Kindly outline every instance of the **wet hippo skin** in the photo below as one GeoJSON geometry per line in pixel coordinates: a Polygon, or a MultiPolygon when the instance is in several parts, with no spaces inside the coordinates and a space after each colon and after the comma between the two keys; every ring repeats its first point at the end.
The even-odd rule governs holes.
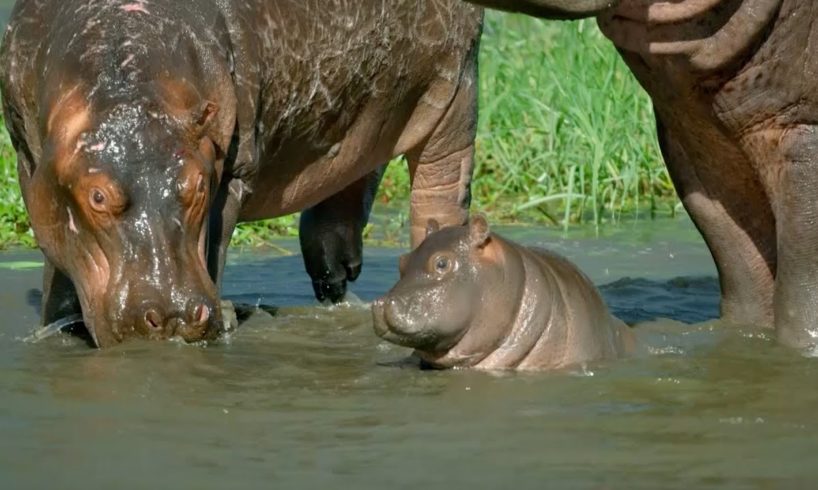
{"type": "Polygon", "coordinates": [[[721,290],[721,316],[730,323],[774,327],[780,343],[800,348],[815,348],[818,341],[818,232],[815,195],[818,188],[818,77],[818,54],[813,47],[818,39],[818,4],[813,0],[653,0],[588,1],[584,13],[576,8],[566,11],[568,0],[468,0],[474,3],[551,17],[596,15],[601,30],[615,45],[654,103],[661,151],[681,200],[702,234],[718,267],[721,290]]]}
{"type": "Polygon", "coordinates": [[[483,369],[509,369],[532,370],[557,369],[592,361],[618,358],[634,350],[635,340],[629,327],[611,314],[594,285],[578,268],[566,259],[549,251],[524,247],[490,232],[484,216],[476,215],[465,225],[438,229],[438,223],[431,221],[427,237],[417,249],[400,259],[400,280],[385,296],[373,302],[372,309],[375,332],[387,341],[413,348],[422,361],[439,368],[468,367],[483,369]]]}
{"type": "Polygon", "coordinates": [[[0,53],[0,78],[6,122],[17,153],[20,183],[35,235],[46,258],[42,322],[81,312],[97,346],[109,346],[129,337],[164,338],[178,335],[189,341],[212,337],[220,327],[221,313],[218,293],[229,239],[237,223],[306,210],[301,228],[306,264],[319,296],[337,300],[360,269],[360,237],[383,166],[395,155],[406,154],[412,176],[411,212],[413,244],[421,240],[426,219],[433,217],[446,224],[461,224],[467,219],[476,113],[476,56],[483,11],[458,0],[331,1],[327,0],[196,0],[47,0],[17,2],[0,53]]]}

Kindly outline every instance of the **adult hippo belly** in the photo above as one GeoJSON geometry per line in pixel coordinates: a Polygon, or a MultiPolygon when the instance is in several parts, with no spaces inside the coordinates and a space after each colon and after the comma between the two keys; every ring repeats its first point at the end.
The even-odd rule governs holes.
{"type": "Polygon", "coordinates": [[[383,165],[395,155],[406,154],[413,177],[411,212],[413,243],[418,243],[429,218],[456,225],[466,222],[475,127],[476,57],[482,12],[457,0],[409,0],[341,2],[318,0],[179,1],[175,0],[45,0],[17,2],[5,36],[0,61],[5,119],[17,152],[20,182],[34,232],[46,258],[43,306],[44,323],[80,311],[97,346],[109,346],[129,337],[203,339],[216,334],[221,321],[218,287],[229,240],[237,221],[273,217],[307,208],[301,227],[306,261],[319,293],[338,299],[347,278],[353,279],[360,267],[360,236],[383,165]]]}
{"type": "Polygon", "coordinates": [[[722,317],[730,322],[775,327],[778,339],[786,345],[813,349],[818,339],[818,233],[816,190],[818,183],[818,54],[812,47],[818,39],[818,7],[813,0],[636,0],[576,2],[588,8],[568,10],[569,0],[476,0],[472,3],[556,17],[597,16],[602,31],[615,45],[653,101],[661,149],[676,189],[714,257],[720,277],[722,317]]]}

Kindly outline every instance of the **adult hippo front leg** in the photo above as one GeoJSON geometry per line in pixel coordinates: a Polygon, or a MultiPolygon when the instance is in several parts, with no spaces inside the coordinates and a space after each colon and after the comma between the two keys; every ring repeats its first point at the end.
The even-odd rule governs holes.
{"type": "Polygon", "coordinates": [[[335,194],[316,205],[303,211],[300,218],[299,237],[305,267],[311,278],[315,296],[320,302],[328,299],[334,303],[341,301],[345,296],[347,288],[347,281],[355,281],[362,269],[363,230],[367,223],[376,192],[386,167],[384,165],[335,194]]]}

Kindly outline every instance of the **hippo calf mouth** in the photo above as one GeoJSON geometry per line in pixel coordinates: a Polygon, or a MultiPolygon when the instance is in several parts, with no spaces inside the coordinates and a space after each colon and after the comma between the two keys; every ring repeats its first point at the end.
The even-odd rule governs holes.
{"type": "Polygon", "coordinates": [[[387,313],[386,298],[380,298],[372,302],[373,324],[376,335],[383,339],[396,344],[407,347],[418,348],[423,342],[419,335],[411,335],[405,332],[410,329],[401,325],[392,318],[389,317],[395,315],[387,313]]]}
{"type": "Polygon", "coordinates": [[[384,297],[372,302],[373,325],[376,335],[386,341],[402,346],[430,352],[444,351],[446,347],[452,345],[457,342],[457,338],[451,339],[441,334],[439,328],[435,328],[434,324],[424,325],[402,320],[390,298],[384,297]]]}

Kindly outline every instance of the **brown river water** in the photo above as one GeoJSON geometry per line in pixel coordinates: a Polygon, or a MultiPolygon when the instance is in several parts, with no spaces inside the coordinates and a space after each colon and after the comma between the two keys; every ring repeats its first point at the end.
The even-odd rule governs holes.
{"type": "MultiPolygon", "coordinates": [[[[351,290],[364,302],[335,308],[316,305],[299,257],[267,251],[233,252],[227,271],[225,296],[238,302],[279,306],[274,315],[259,312],[228,338],[210,346],[137,342],[105,351],[94,350],[69,335],[56,335],[37,342],[27,340],[38,323],[37,304],[41,270],[39,252],[2,253],[0,259],[0,489],[47,488],[373,488],[557,488],[720,488],[753,489],[814,488],[818,470],[818,362],[777,347],[767,332],[723,327],[716,321],[718,288],[709,254],[689,221],[681,219],[624,225],[597,235],[581,228],[566,235],[551,229],[513,228],[502,230],[522,243],[550,247],[576,261],[601,288],[614,313],[633,324],[651,353],[629,359],[557,373],[532,374],[422,371],[400,363],[409,351],[380,342],[373,333],[367,302],[386,291],[395,280],[398,249],[366,249],[364,273],[351,290]]],[[[13,2],[0,0],[0,20],[13,2]]],[[[297,252],[296,242],[279,242],[284,249],[297,252]]]]}
{"type": "MultiPolygon", "coordinates": [[[[718,286],[707,250],[686,218],[626,224],[597,235],[582,228],[567,234],[544,228],[505,228],[500,231],[522,243],[550,247],[576,261],[601,287],[614,312],[635,327],[650,353],[634,358],[557,373],[489,373],[466,371],[423,371],[402,363],[409,351],[380,342],[373,333],[369,310],[363,303],[329,308],[316,304],[299,256],[259,250],[232,253],[227,272],[225,295],[238,303],[278,305],[278,311],[254,315],[228,338],[210,346],[139,342],[104,351],[89,349],[82,341],[62,333],[37,342],[25,341],[39,321],[35,307],[40,280],[37,252],[0,254],[0,305],[4,313],[0,344],[0,488],[420,488],[692,488],[810,488],[817,473],[818,363],[776,346],[769,335],[749,329],[726,328],[711,320],[717,313],[718,286]],[[10,264],[30,267],[11,271],[10,264]]],[[[351,290],[365,303],[387,290],[395,280],[398,249],[368,248],[363,275],[351,290]]],[[[281,241],[280,247],[297,252],[295,241],[281,241]]]]}

